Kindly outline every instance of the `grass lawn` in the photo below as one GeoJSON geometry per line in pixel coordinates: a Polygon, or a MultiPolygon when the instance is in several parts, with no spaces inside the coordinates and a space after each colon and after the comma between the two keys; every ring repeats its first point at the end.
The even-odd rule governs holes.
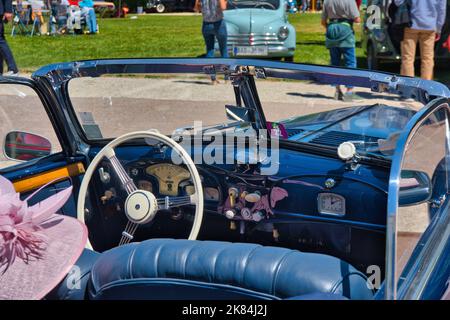
{"type": "MultiPolygon", "coordinates": [[[[11,24],[7,24],[5,32],[19,67],[24,72],[31,72],[44,65],[57,62],[87,59],[141,57],[196,57],[201,55],[205,52],[201,28],[202,19],[200,15],[159,15],[153,14],[137,16],[137,19],[99,19],[100,34],[93,36],[86,35],[42,36],[35,36],[31,37],[19,35],[11,38],[10,33],[11,24]]],[[[324,44],[324,30],[320,23],[320,14],[309,13],[311,14],[296,14],[290,15],[289,20],[295,27],[297,31],[297,48],[295,56],[295,62],[329,65],[329,54],[324,44]]],[[[362,48],[357,48],[358,67],[365,68],[365,58],[362,48]]],[[[446,81],[450,80],[448,69],[443,71],[438,68],[437,79],[446,81]]],[[[356,26],[355,29],[358,42],[361,34],[360,26],[356,26]]],[[[398,65],[387,70],[393,72],[398,72],[398,65]]]]}
{"type": "MultiPolygon", "coordinates": [[[[23,36],[7,37],[20,69],[26,71],[32,71],[43,65],[56,62],[86,59],[106,58],[141,57],[195,57],[204,53],[204,44],[201,32],[201,19],[200,15],[186,16],[143,15],[135,19],[99,19],[100,34],[93,36],[86,35],[42,36],[23,36]]],[[[290,15],[290,20],[297,29],[297,48],[295,61],[300,62],[320,64],[328,64],[328,52],[324,46],[324,31],[320,24],[320,14],[315,14],[290,15]]],[[[6,30],[8,35],[10,31],[10,24],[6,30]]],[[[362,51],[358,49],[358,56],[362,55],[362,51]]]]}

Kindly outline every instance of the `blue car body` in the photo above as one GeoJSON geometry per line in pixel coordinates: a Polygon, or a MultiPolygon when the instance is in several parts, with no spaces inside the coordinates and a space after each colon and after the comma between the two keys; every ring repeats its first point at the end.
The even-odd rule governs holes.
{"type": "Polygon", "coordinates": [[[228,2],[228,8],[224,13],[224,20],[226,21],[228,36],[228,48],[231,56],[242,57],[286,58],[289,60],[294,56],[296,45],[296,31],[292,24],[289,23],[286,10],[287,0],[273,0],[266,2],[262,1],[249,2],[237,0],[228,2]]]}
{"type": "MultiPolygon", "coordinates": [[[[309,81],[328,86],[336,83],[366,88],[376,93],[383,92],[411,97],[427,105],[418,111],[396,109],[378,104],[365,107],[347,108],[316,113],[307,117],[297,117],[277,120],[287,132],[287,138],[280,141],[279,172],[265,177],[257,172],[242,172],[238,164],[198,165],[204,184],[217,187],[220,193],[220,200],[205,200],[205,229],[199,238],[207,240],[243,241],[242,234],[230,232],[228,226],[230,222],[241,224],[242,220],[227,218],[220,209],[230,187],[248,188],[249,192],[259,191],[264,194],[269,187],[282,187],[289,193],[289,197],[281,201],[274,210],[274,216],[256,223],[251,221],[247,223],[248,236],[245,241],[303,250],[337,257],[361,274],[374,265],[380,265],[383,281],[373,292],[374,299],[439,299],[444,297],[450,275],[450,201],[446,181],[448,166],[444,159],[439,170],[432,172],[432,188],[403,190],[400,182],[404,173],[404,161],[408,156],[408,146],[414,145],[418,137],[430,137],[422,129],[434,128],[439,125],[449,133],[450,89],[439,83],[368,71],[254,60],[232,59],[125,59],[85,61],[50,65],[42,68],[33,74],[32,79],[0,78],[0,84],[15,84],[27,86],[36,91],[57,133],[62,149],[59,153],[4,169],[0,169],[0,173],[21,187],[23,181],[35,182],[35,178],[58,172],[65,180],[45,189],[46,194],[51,194],[71,183],[74,187],[74,195],[63,209],[62,214],[77,216],[76,204],[78,188],[84,176],[84,169],[109,140],[105,139],[93,140],[79,121],[67,88],[70,80],[87,77],[98,78],[109,75],[144,74],[210,74],[214,72],[245,80],[242,87],[232,82],[257,117],[254,124],[265,129],[267,122],[252,79],[259,77],[309,81]],[[418,202],[426,204],[430,212],[430,224],[420,237],[405,266],[400,269],[395,255],[401,241],[399,219],[402,199],[410,204],[418,202]],[[317,197],[324,193],[332,193],[344,198],[348,209],[344,215],[318,213],[317,197]],[[386,139],[396,132],[400,132],[395,148],[389,158],[364,147],[381,139],[386,139]],[[344,142],[362,143],[359,156],[344,160],[335,153],[344,142]],[[375,124],[362,126],[379,114],[388,117],[382,128],[375,124]],[[274,241],[271,235],[276,233],[281,234],[274,241]],[[427,193],[427,198],[421,198],[423,193],[427,193]]],[[[139,143],[131,143],[117,148],[116,153],[127,172],[140,179],[147,162],[158,163],[167,158],[171,150],[139,143]]],[[[91,221],[89,226],[97,237],[90,238],[95,251],[103,252],[116,246],[116,235],[124,229],[121,223],[109,225],[103,230],[98,221],[91,221]]],[[[331,270],[331,261],[329,266],[309,270],[308,278],[320,277],[318,282],[327,284],[329,273],[319,276],[320,270],[331,270]]],[[[197,261],[195,292],[199,294],[205,268],[197,261]]],[[[93,195],[105,193],[106,184],[97,178],[92,186],[93,195]]],[[[251,298],[286,298],[260,289],[261,295],[256,295],[252,287],[251,298]]],[[[422,176],[408,166],[408,172],[418,179],[422,176]]],[[[202,146],[193,150],[192,157],[205,150],[202,146]]],[[[24,189],[23,196],[33,191],[37,186],[24,189]]],[[[93,208],[104,208],[101,203],[94,201],[93,208]]],[[[118,254],[116,264],[124,263],[118,254]]],[[[266,260],[269,264],[271,254],[269,249],[266,260]]],[[[131,298],[124,292],[123,299],[131,298]]],[[[230,288],[220,287],[225,292],[230,288]]]]}

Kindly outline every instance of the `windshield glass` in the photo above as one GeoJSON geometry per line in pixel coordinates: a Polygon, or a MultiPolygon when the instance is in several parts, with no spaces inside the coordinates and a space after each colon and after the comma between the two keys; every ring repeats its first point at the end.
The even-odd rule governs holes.
{"type": "MultiPolygon", "coordinates": [[[[195,132],[195,127],[201,127],[204,133],[210,128],[239,132],[263,120],[255,110],[246,108],[245,99],[235,92],[235,88],[230,80],[225,80],[223,75],[218,75],[218,83],[212,81],[210,76],[203,74],[188,74],[116,75],[111,74],[94,78],[87,77],[75,78],[69,81],[69,90],[71,101],[80,124],[88,139],[114,138],[133,131],[156,129],[165,135],[173,135],[185,130],[195,132]]],[[[336,87],[307,81],[268,78],[254,80],[264,113],[267,127],[271,135],[292,142],[323,147],[329,150],[336,150],[343,142],[351,142],[359,155],[390,159],[393,154],[399,134],[414,115],[424,105],[414,101],[406,101],[393,94],[374,92],[367,88],[352,88],[353,100],[336,96],[336,87]]],[[[347,91],[346,87],[339,87],[344,95],[347,91]]]]}
{"type": "Polygon", "coordinates": [[[338,148],[344,141],[353,143],[358,154],[377,157],[390,158],[393,154],[398,136],[411,118],[424,105],[418,102],[401,99],[396,95],[374,92],[367,88],[355,88],[351,90],[353,96],[347,96],[347,88],[341,85],[338,97],[336,86],[319,84],[308,81],[286,80],[270,78],[266,79],[257,79],[256,84],[267,122],[281,138],[290,141],[318,145],[329,148],[338,148]]]}
{"type": "Polygon", "coordinates": [[[278,9],[280,4],[279,0],[229,0],[228,3],[227,9],[230,10],[234,9],[253,8],[261,8],[274,10],[278,9]]]}
{"type": "Polygon", "coordinates": [[[111,74],[96,78],[84,77],[72,79],[69,83],[69,94],[78,119],[88,139],[114,138],[126,133],[144,130],[155,129],[166,135],[171,135],[177,130],[199,127],[217,126],[225,128],[234,121],[227,119],[225,107],[229,105],[235,105],[236,101],[233,86],[220,79],[220,83],[213,84],[211,78],[205,75],[182,74],[172,75],[114,75],[111,74]]]}

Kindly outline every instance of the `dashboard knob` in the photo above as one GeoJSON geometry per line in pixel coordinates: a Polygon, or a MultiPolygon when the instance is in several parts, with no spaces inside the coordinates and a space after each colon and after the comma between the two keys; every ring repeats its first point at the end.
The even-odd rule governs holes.
{"type": "Polygon", "coordinates": [[[111,178],[109,173],[102,167],[101,166],[98,171],[100,177],[100,181],[101,179],[102,183],[107,184],[110,182],[110,178],[111,178]]]}
{"type": "Polygon", "coordinates": [[[228,189],[228,193],[230,200],[230,206],[233,207],[235,206],[235,200],[238,195],[238,190],[236,188],[232,187],[228,189]]]}
{"type": "Polygon", "coordinates": [[[264,214],[260,211],[256,211],[258,212],[255,212],[252,216],[253,221],[258,222],[264,219],[264,214]]]}
{"type": "Polygon", "coordinates": [[[343,160],[346,161],[351,159],[354,157],[356,153],[356,149],[355,145],[351,142],[347,141],[339,145],[337,152],[339,157],[343,160]]]}
{"type": "Polygon", "coordinates": [[[235,211],[230,209],[231,210],[227,210],[225,213],[225,215],[228,219],[232,219],[234,218],[236,214],[235,211]]]}
{"type": "Polygon", "coordinates": [[[259,201],[260,201],[261,197],[261,193],[257,191],[256,192],[247,194],[245,197],[246,202],[255,203],[259,201]]]}
{"type": "Polygon", "coordinates": [[[241,215],[243,219],[248,220],[252,220],[252,214],[250,209],[245,207],[241,210],[241,215]]]}

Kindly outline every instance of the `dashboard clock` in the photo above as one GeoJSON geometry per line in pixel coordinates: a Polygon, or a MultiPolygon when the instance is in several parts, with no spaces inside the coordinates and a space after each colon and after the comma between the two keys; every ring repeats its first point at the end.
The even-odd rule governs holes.
{"type": "Polygon", "coordinates": [[[346,212],[345,202],[345,198],[340,195],[332,193],[320,193],[318,196],[318,209],[319,213],[328,215],[341,216],[345,216],[346,212]]]}

